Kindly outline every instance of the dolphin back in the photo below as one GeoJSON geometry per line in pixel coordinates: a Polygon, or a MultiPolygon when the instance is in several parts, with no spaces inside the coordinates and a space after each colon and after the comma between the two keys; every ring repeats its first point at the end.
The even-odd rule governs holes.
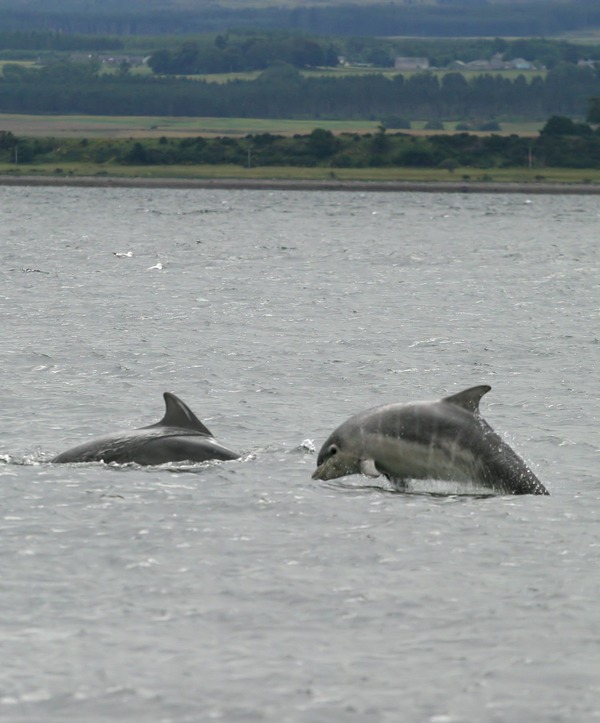
{"type": "Polygon", "coordinates": [[[96,438],[67,450],[52,459],[52,463],[68,463],[99,462],[125,464],[156,465],[179,461],[201,462],[209,460],[231,460],[239,458],[238,454],[228,449],[215,440],[210,431],[178,397],[166,391],[164,395],[166,409],[165,414],[161,421],[143,428],[121,432],[96,438]]]}
{"type": "Polygon", "coordinates": [[[202,462],[210,460],[231,460],[239,458],[238,454],[223,446],[213,438],[205,435],[191,434],[179,429],[150,427],[114,435],[109,435],[94,439],[65,451],[51,460],[54,463],[75,463],[98,462],[122,464],[135,463],[141,465],[158,465],[170,462],[202,462]]]}

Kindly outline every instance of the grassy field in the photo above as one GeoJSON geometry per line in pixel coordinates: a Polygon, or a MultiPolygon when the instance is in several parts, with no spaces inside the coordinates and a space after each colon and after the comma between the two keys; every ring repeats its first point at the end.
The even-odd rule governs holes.
{"type": "Polygon", "coordinates": [[[402,75],[406,78],[426,72],[437,77],[439,79],[450,73],[459,73],[464,76],[467,80],[483,75],[496,75],[513,80],[521,74],[529,83],[535,77],[545,77],[548,71],[536,70],[468,70],[430,69],[426,71],[420,70],[402,70],[378,68],[358,68],[350,66],[341,68],[328,68],[309,71],[304,71],[302,74],[308,77],[316,75],[338,77],[357,75],[383,75],[387,77],[393,77],[398,75],[402,75]]]}
{"type": "MultiPolygon", "coordinates": [[[[382,75],[389,78],[402,74],[406,78],[426,71],[398,70],[392,68],[345,66],[338,67],[327,67],[301,71],[302,75],[307,78],[324,76],[341,78],[345,77],[371,75],[382,75]]],[[[433,69],[427,71],[441,80],[448,73],[460,72],[468,80],[484,74],[497,75],[513,80],[521,74],[529,83],[535,77],[545,77],[548,71],[534,70],[461,70],[433,69]]],[[[255,71],[208,74],[186,75],[182,77],[214,83],[225,83],[235,80],[251,81],[259,77],[262,71],[255,71]]],[[[21,60],[7,61],[0,61],[0,75],[2,75],[3,66],[7,64],[20,65],[31,68],[40,68],[39,64],[33,61],[21,60]]],[[[152,75],[151,69],[145,65],[132,67],[129,72],[133,75],[152,75]]],[[[113,75],[119,72],[118,66],[106,65],[101,68],[101,74],[113,75]]]]}
{"type": "MultiPolygon", "coordinates": [[[[57,116],[0,114],[0,130],[9,131],[18,136],[38,137],[143,138],[205,136],[242,136],[259,133],[270,133],[280,135],[307,134],[318,127],[337,133],[360,133],[377,132],[379,121],[358,120],[353,121],[303,120],[287,120],[240,118],[196,118],[174,117],[55,115],[57,116]]],[[[502,122],[502,134],[537,135],[544,122],[502,122]]],[[[415,121],[411,132],[417,134],[432,134],[436,131],[424,131],[425,121],[415,121]]],[[[447,122],[444,132],[453,132],[455,122],[447,122]]]]}
{"type": "MultiPolygon", "coordinates": [[[[324,68],[301,71],[303,77],[335,77],[339,78],[355,76],[380,75],[390,78],[401,75],[406,78],[426,71],[396,70],[391,68],[346,66],[348,67],[324,68]]],[[[548,71],[534,70],[465,70],[457,71],[442,69],[431,69],[427,71],[439,79],[450,73],[460,72],[468,80],[483,75],[498,75],[513,80],[521,74],[529,83],[535,77],[545,77],[548,71]]],[[[224,83],[234,80],[254,80],[260,75],[261,71],[250,72],[207,74],[192,75],[184,76],[190,79],[196,79],[216,83],[224,83]]]]}
{"type": "Polygon", "coordinates": [[[192,118],[186,117],[102,116],[69,115],[43,116],[0,114],[0,130],[9,131],[18,136],[83,137],[129,138],[172,137],[229,135],[230,136],[242,136],[252,133],[269,133],[287,135],[310,133],[316,126],[336,132],[372,132],[377,130],[378,122],[372,121],[333,121],[252,119],[246,118],[192,118]]]}
{"type": "MultiPolygon", "coordinates": [[[[92,177],[130,177],[161,179],[246,179],[389,181],[429,182],[440,181],[460,183],[469,181],[484,182],[600,184],[600,170],[560,169],[556,168],[542,169],[492,169],[460,168],[450,171],[440,168],[339,168],[259,167],[247,168],[231,165],[189,165],[129,166],[106,163],[101,164],[61,162],[52,161],[48,163],[22,164],[6,163],[0,164],[0,174],[21,175],[92,177]]],[[[249,133],[308,134],[317,126],[337,132],[375,132],[380,124],[375,121],[275,121],[267,119],[143,117],[49,116],[0,115],[0,130],[8,130],[18,136],[68,138],[103,138],[107,139],[132,138],[204,136],[243,136],[249,133]]],[[[503,132],[535,135],[541,124],[502,124],[503,132]]],[[[433,133],[422,129],[423,123],[414,123],[413,134],[433,133]]]]}
{"type": "Polygon", "coordinates": [[[276,167],[245,168],[232,165],[180,165],[158,166],[125,166],[110,164],[63,163],[59,169],[53,164],[35,164],[18,166],[0,162],[0,175],[30,175],[92,177],[116,177],[168,179],[244,179],[318,180],[392,181],[431,182],[437,181],[454,182],[539,183],[600,184],[600,170],[562,169],[555,168],[541,169],[493,169],[459,168],[452,172],[436,168],[380,168],[346,169],[276,167]]]}
{"type": "Polygon", "coordinates": [[[19,65],[28,68],[39,68],[40,66],[36,61],[30,60],[0,60],[0,77],[3,73],[4,66],[9,65],[19,65]]]}
{"type": "Polygon", "coordinates": [[[563,40],[572,43],[586,44],[587,45],[600,43],[600,28],[588,28],[584,30],[565,32],[551,37],[552,40],[563,40]]]}

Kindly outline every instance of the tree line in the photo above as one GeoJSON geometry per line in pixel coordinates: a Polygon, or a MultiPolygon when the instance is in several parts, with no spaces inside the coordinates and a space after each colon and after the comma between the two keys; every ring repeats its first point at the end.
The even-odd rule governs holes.
{"type": "Polygon", "coordinates": [[[426,57],[432,67],[444,68],[454,61],[489,60],[494,54],[501,54],[505,60],[521,58],[551,69],[562,62],[574,63],[586,59],[600,60],[600,45],[569,42],[542,38],[521,38],[517,39],[489,38],[454,39],[432,38],[328,37],[288,31],[268,31],[255,29],[187,35],[183,38],[68,34],[56,31],[0,31],[0,57],[53,57],[78,51],[98,54],[120,52],[150,55],[150,67],[158,74],[216,73],[262,69],[277,61],[283,61],[298,67],[337,66],[341,55],[350,63],[361,63],[384,67],[393,67],[396,56],[426,57]]]}
{"type": "Polygon", "coordinates": [[[408,119],[476,119],[503,118],[540,119],[554,114],[583,117],[587,110],[587,98],[600,95],[600,73],[592,68],[561,64],[544,76],[535,77],[529,82],[521,75],[514,79],[486,73],[469,79],[460,73],[448,73],[441,78],[429,72],[388,77],[381,74],[343,77],[313,76],[305,77],[295,68],[286,64],[272,65],[253,81],[237,80],[222,84],[187,79],[137,76],[123,72],[118,75],[98,74],[97,64],[56,63],[36,71],[14,63],[5,65],[0,80],[0,107],[7,113],[75,113],[95,115],[135,115],[220,117],[365,119],[378,120],[384,117],[397,116],[408,119]]]}
{"type": "Polygon", "coordinates": [[[155,51],[149,58],[148,64],[155,74],[192,74],[223,73],[265,69],[275,62],[284,62],[298,68],[338,65],[338,48],[330,41],[288,33],[252,33],[250,34],[218,34],[214,39],[210,36],[184,42],[173,50],[163,49],[155,51]]]}
{"type": "MultiPolygon", "coordinates": [[[[318,127],[309,134],[290,137],[265,133],[248,135],[243,138],[223,137],[215,138],[193,137],[179,139],[163,137],[159,139],[135,140],[18,138],[8,131],[0,131],[0,161],[6,162],[59,164],[69,162],[113,163],[125,165],[232,164],[243,166],[290,166],[340,168],[395,167],[445,168],[451,172],[460,166],[484,169],[515,167],[553,167],[600,168],[600,130],[563,116],[552,116],[537,138],[493,135],[482,136],[466,133],[419,136],[387,132],[382,126],[377,133],[365,134],[344,133],[337,135],[318,127]]],[[[596,98],[596,107],[600,107],[600,98],[596,98]]]]}
{"type": "Polygon", "coordinates": [[[238,31],[221,34],[208,34],[187,39],[174,47],[158,49],[151,54],[148,64],[156,74],[194,74],[223,73],[263,69],[277,61],[285,62],[299,68],[338,65],[341,57],[352,63],[361,63],[382,67],[393,67],[397,56],[426,57],[432,67],[443,68],[456,61],[488,60],[499,53],[505,61],[520,58],[550,69],[562,62],[575,63],[584,59],[600,59],[600,45],[580,44],[536,38],[506,40],[502,38],[461,40],[430,38],[426,39],[336,38],[319,37],[287,32],[238,31]]]}
{"type": "Polygon", "coordinates": [[[43,29],[71,33],[134,35],[181,34],[206,31],[222,32],[230,28],[290,29],[323,35],[477,37],[549,36],[562,32],[600,25],[600,8],[596,0],[545,0],[531,0],[496,3],[455,0],[427,3],[375,3],[361,6],[354,3],[292,4],[283,5],[262,3],[238,5],[204,3],[192,8],[188,2],[173,2],[168,8],[161,4],[152,7],[144,0],[130,0],[126,3],[108,0],[101,3],[82,3],[78,0],[32,0],[26,4],[13,0],[0,0],[3,30],[43,29]]]}

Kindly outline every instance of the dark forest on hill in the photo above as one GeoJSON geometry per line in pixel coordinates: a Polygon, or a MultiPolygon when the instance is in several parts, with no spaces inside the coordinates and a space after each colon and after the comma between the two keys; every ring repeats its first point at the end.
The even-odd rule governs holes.
{"type": "Polygon", "coordinates": [[[397,3],[286,3],[231,4],[179,2],[165,3],[150,3],[143,0],[88,2],[80,0],[32,0],[26,4],[13,0],[0,0],[3,30],[29,30],[39,29],[54,30],[66,33],[133,35],[183,34],[212,31],[219,32],[234,28],[286,29],[326,35],[474,37],[550,36],[563,32],[600,26],[600,6],[596,0],[537,0],[496,3],[483,0],[445,0],[427,4],[397,3]]]}

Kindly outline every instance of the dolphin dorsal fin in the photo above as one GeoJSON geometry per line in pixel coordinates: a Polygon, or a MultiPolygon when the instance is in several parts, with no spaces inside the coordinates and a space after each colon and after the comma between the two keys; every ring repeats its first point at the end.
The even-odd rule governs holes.
{"type": "Polygon", "coordinates": [[[154,426],[163,426],[174,427],[192,430],[211,437],[213,436],[206,426],[199,420],[186,404],[181,401],[177,396],[169,392],[163,393],[166,409],[163,419],[154,426]]]}
{"type": "Polygon", "coordinates": [[[475,414],[479,413],[479,404],[482,397],[491,390],[491,386],[487,385],[480,385],[462,391],[453,395],[443,398],[442,401],[462,408],[469,412],[475,414]]]}

